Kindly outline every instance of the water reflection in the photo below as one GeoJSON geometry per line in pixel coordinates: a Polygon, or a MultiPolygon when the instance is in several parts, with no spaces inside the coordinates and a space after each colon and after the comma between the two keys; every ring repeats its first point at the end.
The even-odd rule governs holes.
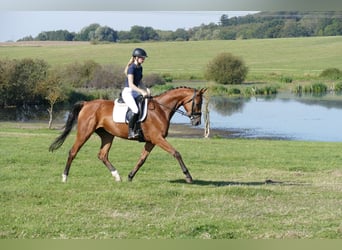
{"type": "MultiPolygon", "coordinates": [[[[342,142],[342,135],[340,128],[342,121],[342,96],[325,95],[321,97],[307,96],[298,97],[288,93],[283,93],[272,97],[235,98],[212,97],[209,104],[210,116],[210,125],[212,129],[218,129],[228,131],[230,133],[223,133],[228,137],[259,138],[293,140],[318,141],[329,141],[342,142]]],[[[176,115],[171,122],[188,124],[187,118],[176,115]]]]}
{"type": "Polygon", "coordinates": [[[268,98],[232,99],[222,98],[214,98],[210,103],[210,115],[211,127],[221,129],[229,130],[234,132],[232,136],[250,138],[268,138],[319,141],[342,141],[342,133],[340,133],[340,125],[342,117],[342,98],[334,96],[325,96],[320,98],[314,97],[297,97],[287,94],[283,94],[268,98]]]}
{"type": "MultiPolygon", "coordinates": [[[[21,122],[42,121],[46,121],[48,124],[49,116],[47,109],[49,107],[42,105],[26,105],[21,107],[14,107],[0,108],[0,121],[16,121],[21,122]]],[[[56,106],[54,113],[54,121],[60,123],[64,123],[66,120],[69,108],[68,106],[56,106]]]]}

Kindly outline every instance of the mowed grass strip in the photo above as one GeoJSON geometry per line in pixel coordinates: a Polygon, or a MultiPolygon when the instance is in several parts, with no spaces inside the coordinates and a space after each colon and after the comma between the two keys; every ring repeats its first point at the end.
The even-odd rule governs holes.
{"type": "Polygon", "coordinates": [[[93,60],[101,64],[115,64],[125,66],[133,49],[137,47],[142,47],[147,51],[149,56],[144,65],[145,74],[150,73],[170,74],[174,77],[182,80],[203,78],[203,72],[209,61],[221,52],[229,52],[242,58],[249,68],[248,81],[272,79],[276,76],[288,76],[298,80],[317,76],[326,68],[342,68],[341,58],[342,44],[342,36],[329,37],[288,38],[274,39],[225,40],[175,42],[155,42],[120,44],[120,43],[92,45],[88,43],[78,43],[72,47],[66,43],[50,43],[38,42],[36,46],[21,44],[17,46],[0,46],[0,58],[20,59],[26,57],[43,59],[53,66],[67,65],[76,61],[81,62],[88,60],[93,60]]]}
{"type": "Polygon", "coordinates": [[[127,175],[134,166],[144,144],[120,139],[116,139],[111,150],[110,158],[119,171],[124,180],[120,183],[115,182],[106,168],[96,157],[101,142],[96,135],[92,136],[82,149],[72,165],[68,183],[61,183],[61,176],[68,153],[74,139],[75,131],[60,149],[53,153],[48,153],[48,147],[60,131],[37,128],[22,128],[6,123],[0,127],[0,179],[1,183],[0,196],[0,237],[6,239],[49,239],[53,238],[82,239],[87,238],[102,239],[250,239],[283,238],[287,239],[308,238],[342,238],[341,216],[342,212],[342,143],[227,139],[198,139],[170,138],[169,140],[181,153],[185,162],[194,178],[194,184],[186,184],[178,163],[170,155],[158,148],[153,151],[150,157],[131,183],[127,181],[127,175]]]}

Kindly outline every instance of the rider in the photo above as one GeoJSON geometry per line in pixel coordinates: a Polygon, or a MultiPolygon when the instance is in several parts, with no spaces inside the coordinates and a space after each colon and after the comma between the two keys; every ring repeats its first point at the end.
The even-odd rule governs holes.
{"type": "Polygon", "coordinates": [[[143,71],[142,64],[147,56],[147,53],[142,48],[137,48],[133,50],[131,59],[129,61],[125,69],[125,73],[127,77],[126,76],[125,86],[122,92],[122,97],[124,101],[128,106],[131,110],[133,114],[129,121],[128,127],[129,125],[128,139],[133,139],[138,137],[139,135],[134,129],[136,123],[138,119],[138,114],[139,110],[135,101],[135,98],[141,95],[145,97],[149,95],[149,93],[146,87],[142,81],[143,75],[143,71]]]}

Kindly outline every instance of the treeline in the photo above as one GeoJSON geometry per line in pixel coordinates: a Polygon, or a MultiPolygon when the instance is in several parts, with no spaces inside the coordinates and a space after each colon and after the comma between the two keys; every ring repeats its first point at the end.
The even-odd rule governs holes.
{"type": "Polygon", "coordinates": [[[261,12],[256,14],[238,17],[230,17],[224,13],[216,23],[204,24],[188,29],[180,28],[174,31],[168,31],[156,30],[151,27],[132,26],[130,31],[117,31],[110,27],[97,24],[92,24],[84,28],[78,33],[65,30],[49,31],[40,32],[36,37],[28,36],[17,41],[39,40],[37,41],[66,41],[121,42],[158,41],[177,41],[200,40],[230,40],[241,39],[264,38],[304,37],[313,36],[333,36],[342,35],[342,11],[329,11],[301,12],[295,11],[293,12],[261,12]]]}

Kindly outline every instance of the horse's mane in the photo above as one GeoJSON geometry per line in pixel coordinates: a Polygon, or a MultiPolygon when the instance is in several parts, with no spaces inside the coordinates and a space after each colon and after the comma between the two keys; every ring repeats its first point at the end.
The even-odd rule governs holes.
{"type": "Polygon", "coordinates": [[[177,86],[179,87],[174,87],[163,92],[157,95],[153,96],[154,97],[158,97],[162,95],[166,94],[171,91],[179,89],[193,89],[193,88],[186,86],[177,86]]]}

